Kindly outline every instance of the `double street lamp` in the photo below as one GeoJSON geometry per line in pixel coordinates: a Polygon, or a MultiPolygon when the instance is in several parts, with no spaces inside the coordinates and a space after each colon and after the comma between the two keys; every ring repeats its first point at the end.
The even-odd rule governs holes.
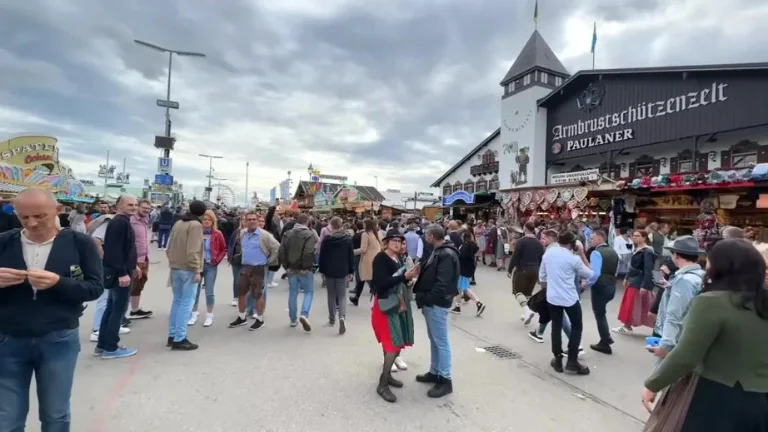
{"type": "MultiPolygon", "coordinates": [[[[192,57],[206,57],[205,54],[197,52],[173,50],[141,40],[134,40],[135,43],[150,49],[168,54],[168,67],[167,88],[166,101],[158,101],[158,106],[164,106],[166,110],[165,132],[165,136],[169,138],[171,137],[171,129],[170,110],[171,108],[178,109],[179,105],[171,101],[170,97],[171,85],[171,79],[172,61],[173,55],[192,57]]],[[[168,158],[170,157],[170,148],[166,146],[163,150],[163,157],[168,158]]]]}
{"type": "Polygon", "coordinates": [[[199,154],[200,157],[209,158],[209,164],[208,185],[205,190],[204,199],[210,202],[210,197],[212,190],[212,180],[214,180],[212,163],[213,159],[223,159],[223,156],[210,155],[204,154],[199,154]]]}

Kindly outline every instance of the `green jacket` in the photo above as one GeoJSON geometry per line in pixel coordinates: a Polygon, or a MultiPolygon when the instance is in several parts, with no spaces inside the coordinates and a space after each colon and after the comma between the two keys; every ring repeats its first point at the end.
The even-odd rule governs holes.
{"type": "Polygon", "coordinates": [[[657,393],[681,378],[695,372],[704,378],[732,387],[739,382],[747,392],[768,393],[768,344],[766,340],[768,333],[768,319],[762,319],[754,311],[738,306],[739,301],[731,292],[713,291],[700,294],[694,298],[684,322],[682,333],[676,347],[671,351],[645,383],[646,388],[657,393]]]}

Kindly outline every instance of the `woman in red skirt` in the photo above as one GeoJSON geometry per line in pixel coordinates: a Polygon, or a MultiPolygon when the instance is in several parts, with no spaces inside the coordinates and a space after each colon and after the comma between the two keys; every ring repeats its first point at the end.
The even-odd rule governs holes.
{"type": "Polygon", "coordinates": [[[407,280],[411,280],[417,276],[420,268],[418,265],[408,271],[400,262],[400,256],[401,246],[405,239],[397,230],[390,230],[383,239],[384,249],[376,255],[373,261],[371,288],[374,295],[371,319],[374,332],[378,342],[382,345],[384,357],[383,368],[377,388],[377,393],[387,402],[395,402],[397,398],[392,392],[390,387],[401,388],[404,384],[391,376],[391,371],[396,359],[403,348],[412,345],[414,340],[414,330],[409,291],[405,285],[407,280]]]}
{"type": "Polygon", "coordinates": [[[618,318],[622,325],[612,330],[620,334],[633,334],[633,327],[642,326],[653,327],[654,321],[649,312],[651,307],[654,303],[655,297],[654,293],[653,272],[656,255],[652,248],[648,245],[648,233],[643,230],[634,230],[632,239],[635,246],[635,250],[631,258],[629,271],[624,281],[625,290],[619,310],[618,318]]]}

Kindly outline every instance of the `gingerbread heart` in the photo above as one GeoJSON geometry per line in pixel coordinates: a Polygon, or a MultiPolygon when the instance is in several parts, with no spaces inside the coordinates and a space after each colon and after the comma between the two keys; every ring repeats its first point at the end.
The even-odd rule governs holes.
{"type": "Polygon", "coordinates": [[[521,194],[521,203],[525,206],[526,206],[532,201],[533,197],[533,193],[530,191],[526,191],[521,194]]]}
{"type": "Polygon", "coordinates": [[[540,204],[541,209],[545,211],[547,211],[551,206],[553,202],[546,199],[540,204]]]}
{"type": "Polygon", "coordinates": [[[565,205],[565,201],[562,197],[558,197],[555,201],[554,204],[558,207],[562,207],[565,205]]]}
{"type": "Polygon", "coordinates": [[[544,200],[546,196],[546,191],[541,189],[534,191],[534,193],[533,202],[537,204],[537,205],[544,201],[544,200]]]}
{"type": "Polygon", "coordinates": [[[552,203],[556,200],[559,194],[559,190],[555,188],[552,188],[547,191],[545,195],[545,201],[552,203]]]}
{"type": "Polygon", "coordinates": [[[587,207],[589,203],[589,201],[585,199],[584,199],[580,201],[579,200],[578,205],[581,209],[582,207],[582,209],[587,207]]]}
{"type": "Polygon", "coordinates": [[[528,204],[527,209],[531,211],[535,211],[538,206],[538,203],[532,201],[528,204]]]}
{"type": "Polygon", "coordinates": [[[520,211],[525,211],[526,207],[526,205],[521,201],[518,206],[518,207],[520,211]]]}
{"type": "Polygon", "coordinates": [[[510,201],[514,203],[518,201],[520,198],[520,192],[518,191],[513,191],[509,193],[510,199],[510,201]]]}
{"type": "Polygon", "coordinates": [[[578,201],[582,201],[583,200],[587,197],[588,193],[588,189],[583,187],[581,188],[577,188],[573,190],[573,195],[578,201]]]}
{"type": "Polygon", "coordinates": [[[606,211],[611,205],[611,201],[608,199],[603,199],[599,200],[598,206],[604,211],[606,211]]]}
{"type": "Polygon", "coordinates": [[[564,189],[560,191],[560,195],[565,202],[569,202],[573,196],[573,190],[571,189],[564,189]]]}
{"type": "Polygon", "coordinates": [[[567,208],[572,210],[578,206],[579,203],[580,202],[573,198],[566,203],[567,208]]]}

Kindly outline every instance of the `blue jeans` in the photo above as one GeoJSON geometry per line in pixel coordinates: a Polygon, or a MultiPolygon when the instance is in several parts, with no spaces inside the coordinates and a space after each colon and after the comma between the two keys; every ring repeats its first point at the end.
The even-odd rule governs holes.
{"type": "Polygon", "coordinates": [[[448,334],[448,323],[449,309],[435,306],[431,307],[423,307],[422,311],[426,322],[428,337],[430,341],[431,360],[430,365],[430,372],[435,375],[451,380],[451,349],[448,334]]]}
{"type": "Polygon", "coordinates": [[[195,272],[191,270],[171,269],[171,284],[173,297],[169,320],[169,330],[168,337],[173,338],[174,342],[180,342],[187,338],[187,327],[198,286],[194,280],[195,272]]]}
{"type": "Polygon", "coordinates": [[[171,230],[170,228],[159,228],[158,231],[158,235],[157,242],[158,248],[166,248],[169,239],[169,235],[171,230]]]}
{"type": "Polygon", "coordinates": [[[118,349],[120,340],[119,331],[129,304],[130,292],[130,286],[122,287],[116,285],[107,290],[109,291],[106,308],[101,321],[97,348],[112,352],[118,349]]]}
{"type": "Polygon", "coordinates": [[[105,289],[102,295],[98,298],[96,302],[93,320],[92,331],[94,332],[98,332],[100,328],[102,318],[106,309],[109,295],[109,290],[105,289]]]}
{"type": "Polygon", "coordinates": [[[238,290],[237,286],[239,279],[240,269],[241,271],[242,265],[240,264],[231,264],[232,271],[233,277],[233,299],[237,299],[238,297],[238,290]]]}
{"type": "Polygon", "coordinates": [[[205,285],[206,305],[210,307],[215,305],[215,285],[217,274],[217,267],[209,264],[205,262],[200,284],[198,284],[194,303],[192,310],[197,311],[198,307],[199,298],[202,286],[205,285]]]}
{"type": "Polygon", "coordinates": [[[304,293],[301,312],[301,315],[308,318],[312,303],[314,293],[313,280],[314,275],[310,270],[305,274],[296,273],[292,272],[288,274],[289,290],[288,306],[289,308],[289,318],[291,323],[296,323],[298,318],[297,315],[297,307],[298,295],[300,290],[304,293]]]}
{"type": "Polygon", "coordinates": [[[55,331],[38,338],[17,338],[0,333],[0,432],[24,432],[29,408],[29,397],[31,380],[34,373],[36,383],[41,427],[42,432],[70,432],[70,401],[77,359],[80,349],[78,329],[72,329],[55,331]]]}

